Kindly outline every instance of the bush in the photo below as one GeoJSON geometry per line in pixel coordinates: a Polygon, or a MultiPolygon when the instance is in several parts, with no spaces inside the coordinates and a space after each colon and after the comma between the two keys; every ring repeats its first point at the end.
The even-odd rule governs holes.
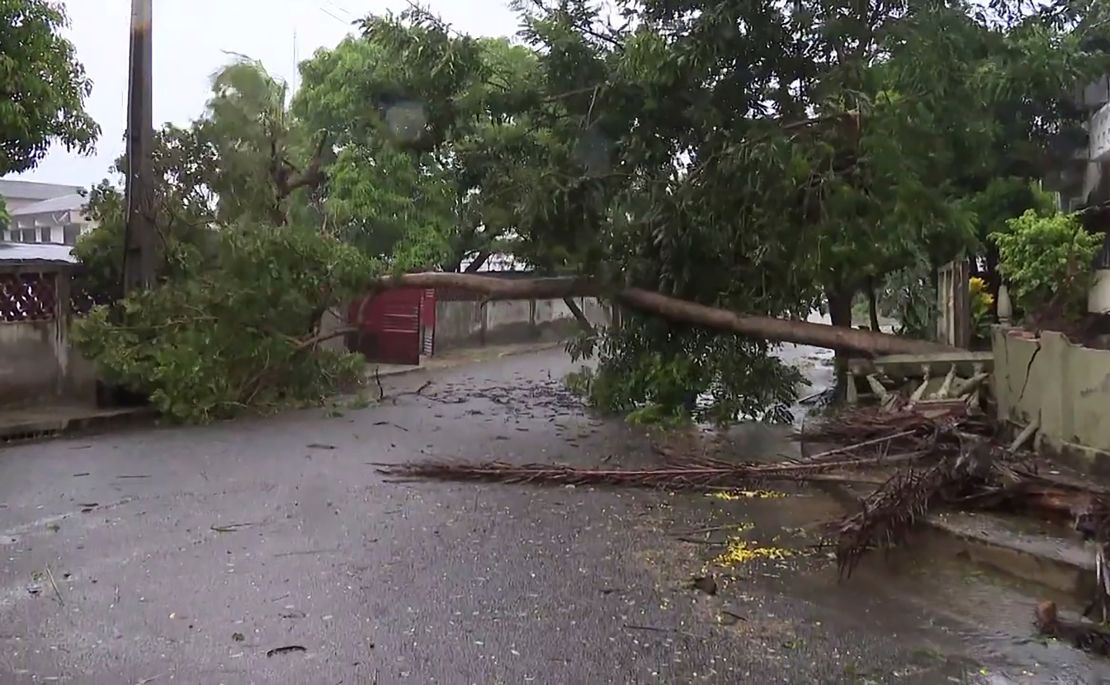
{"type": "Polygon", "coordinates": [[[232,415],[248,407],[264,409],[316,401],[345,383],[358,379],[362,361],[354,355],[332,353],[318,348],[315,331],[323,311],[363,293],[377,266],[356,249],[307,229],[255,227],[212,231],[209,236],[211,252],[198,261],[191,273],[179,275],[154,289],[133,294],[111,307],[95,307],[88,317],[75,323],[74,338],[81,350],[95,362],[106,380],[148,395],[159,411],[180,421],[201,422],[232,415]]]}
{"type": "Polygon", "coordinates": [[[991,238],[999,248],[999,270],[1010,285],[1016,302],[1025,312],[1036,318],[1077,315],[1082,313],[1087,291],[1092,274],[1093,258],[1102,244],[1103,236],[1086,232],[1074,215],[1040,216],[1030,209],[1019,217],[1007,221],[1008,231],[991,233],[991,238]]]}

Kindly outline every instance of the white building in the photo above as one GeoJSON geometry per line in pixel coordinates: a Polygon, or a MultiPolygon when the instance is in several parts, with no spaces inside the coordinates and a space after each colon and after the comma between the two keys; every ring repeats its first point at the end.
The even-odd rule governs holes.
{"type": "Polygon", "coordinates": [[[80,194],[81,187],[75,186],[0,179],[0,195],[4,200],[9,217],[6,224],[0,222],[0,241],[24,243],[48,243],[74,245],[79,235],[92,229],[93,225],[85,213],[86,197],[80,194]]]}

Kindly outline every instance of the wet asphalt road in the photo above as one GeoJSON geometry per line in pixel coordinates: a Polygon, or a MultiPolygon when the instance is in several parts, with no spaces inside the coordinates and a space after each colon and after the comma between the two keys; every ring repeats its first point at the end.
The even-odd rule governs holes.
{"type": "MultiPolygon", "coordinates": [[[[589,416],[562,388],[560,379],[571,366],[560,350],[436,373],[399,376],[385,390],[396,399],[364,408],[320,409],[196,428],[150,428],[0,449],[0,685],[53,682],[117,685],[123,683],[657,683],[976,682],[1100,682],[1099,667],[1063,647],[1025,642],[1028,599],[1013,588],[960,575],[955,592],[911,560],[897,577],[865,572],[839,587],[824,555],[809,553],[813,524],[838,514],[833,502],[817,494],[799,492],[783,499],[726,501],[669,492],[385,481],[372,464],[426,457],[544,461],[631,466],[660,460],[644,430],[589,416]],[[689,530],[749,521],[751,538],[797,550],[791,560],[745,565],[723,572],[715,597],[687,587],[690,578],[712,569],[719,532],[689,534],[689,530]],[[998,628],[999,602],[1014,619],[998,628]]],[[[731,436],[729,448],[754,458],[787,449],[774,429],[742,428],[731,436]]],[[[671,445],[695,447],[694,438],[678,438],[671,445]]]]}

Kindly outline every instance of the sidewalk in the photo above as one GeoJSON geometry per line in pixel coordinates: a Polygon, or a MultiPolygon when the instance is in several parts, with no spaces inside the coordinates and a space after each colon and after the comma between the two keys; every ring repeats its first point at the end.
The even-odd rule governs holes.
{"type": "Polygon", "coordinates": [[[463,365],[488,361],[500,358],[559,348],[565,346],[565,341],[545,341],[514,344],[492,345],[481,347],[456,349],[431,357],[422,357],[420,365],[368,364],[366,374],[368,378],[392,376],[420,371],[435,371],[453,368],[463,365]]]}
{"type": "MultiPolygon", "coordinates": [[[[98,430],[118,427],[132,421],[155,418],[158,414],[150,407],[122,407],[104,408],[89,404],[67,403],[20,407],[0,408],[0,443],[35,439],[79,431],[98,430]]],[[[442,355],[424,359],[419,366],[382,364],[368,364],[366,373],[368,378],[393,376],[420,371],[436,371],[479,362],[562,347],[565,343],[548,341],[452,350],[442,355]]]]}

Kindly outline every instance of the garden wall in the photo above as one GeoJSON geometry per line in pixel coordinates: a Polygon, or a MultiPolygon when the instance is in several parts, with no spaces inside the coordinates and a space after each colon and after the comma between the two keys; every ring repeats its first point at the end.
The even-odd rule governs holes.
{"type": "MultiPolygon", "coordinates": [[[[436,304],[435,348],[437,352],[463,347],[522,342],[547,339],[556,340],[574,334],[578,329],[578,324],[563,299],[547,300],[522,300],[481,302],[470,300],[439,300],[436,304]]],[[[596,326],[607,326],[610,321],[609,308],[593,298],[576,298],[575,300],[589,321],[596,326]]]]}
{"type": "Polygon", "coordinates": [[[1023,426],[1039,419],[1038,446],[1044,450],[1081,458],[1086,466],[1110,471],[1110,351],[1092,349],[1071,343],[1062,333],[1042,332],[1039,338],[1017,329],[995,325],[992,332],[992,348],[994,359],[994,393],[997,400],[997,416],[1000,421],[1009,421],[1023,426]]]}

